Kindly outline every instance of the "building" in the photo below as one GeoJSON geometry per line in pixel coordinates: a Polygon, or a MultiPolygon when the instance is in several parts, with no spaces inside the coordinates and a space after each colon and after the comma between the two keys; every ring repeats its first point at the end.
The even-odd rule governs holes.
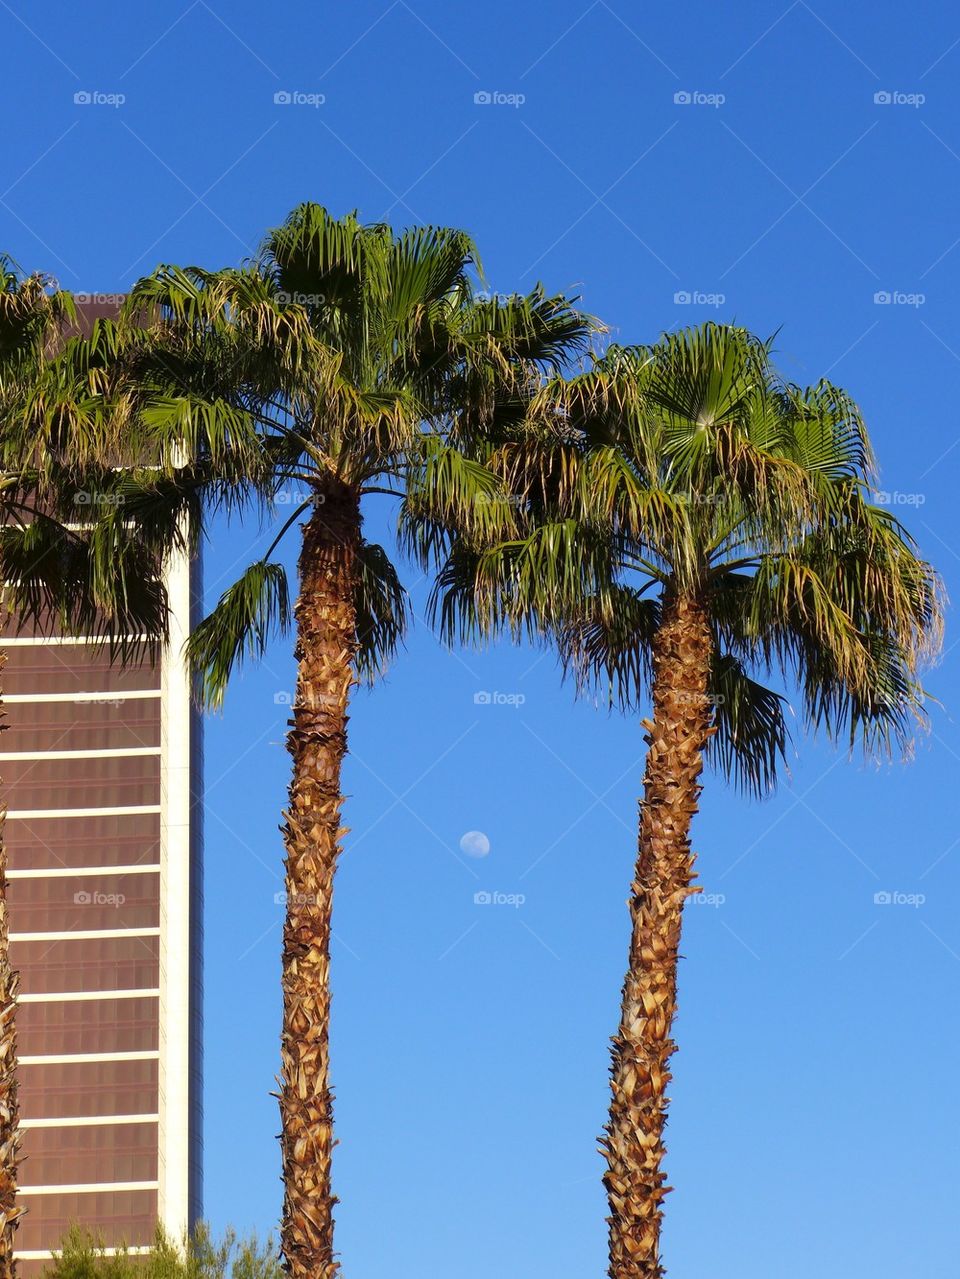
{"type": "Polygon", "coordinates": [[[0,736],[0,774],[7,806],[11,961],[21,974],[18,1034],[23,1159],[19,1174],[22,1215],[16,1241],[22,1276],[38,1274],[71,1223],[96,1227],[108,1245],[149,1246],[158,1221],[178,1237],[198,1218],[201,1199],[201,928],[200,725],[193,711],[182,647],[199,587],[197,570],[182,558],[170,568],[167,584],[172,613],[171,640],[161,658],[121,669],[85,638],[47,638],[5,627],[4,701],[8,728],[0,736]]]}

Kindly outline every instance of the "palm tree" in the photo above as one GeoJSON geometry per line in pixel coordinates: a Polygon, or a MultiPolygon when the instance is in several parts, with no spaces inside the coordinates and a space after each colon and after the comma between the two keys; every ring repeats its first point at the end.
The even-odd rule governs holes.
{"type": "Polygon", "coordinates": [[[873,465],[868,435],[857,406],[845,392],[825,381],[805,390],[784,382],[773,365],[770,346],[739,328],[709,324],[642,347],[613,348],[588,371],[569,380],[554,379],[535,397],[525,429],[484,457],[512,502],[513,526],[488,543],[457,532],[456,517],[432,491],[426,474],[409,490],[408,539],[425,556],[446,550],[433,599],[446,636],[489,634],[504,626],[550,638],[581,684],[601,681],[626,708],[652,701],[639,821],[638,854],[629,900],[631,932],[619,1027],[612,1043],[610,1112],[604,1135],[611,1279],[658,1279],[664,1178],[663,1159],[683,905],[697,889],[690,835],[705,755],[749,793],[764,795],[772,787],[786,747],[785,697],[767,682],[778,675],[799,700],[806,725],[880,755],[906,744],[912,723],[925,715],[917,664],[938,649],[941,635],[940,583],[890,509],[872,502],[873,465]]]}
{"type": "MultiPolygon", "coordinates": [[[[10,259],[0,256],[0,583],[0,611],[4,622],[88,635],[108,646],[119,661],[141,654],[161,641],[166,630],[166,601],[161,582],[163,555],[176,539],[173,529],[152,539],[141,535],[138,518],[117,515],[124,489],[133,495],[141,491],[135,472],[119,472],[113,464],[134,438],[124,433],[115,414],[96,411],[103,387],[89,354],[96,345],[78,335],[74,302],[41,274],[24,275],[10,259]],[[88,496],[91,485],[107,500],[85,524],[77,525],[77,512],[91,510],[76,499],[88,496]]],[[[5,843],[2,835],[7,803],[0,801],[0,1279],[13,1279],[15,1271],[14,1239],[21,1211],[16,1202],[20,1142],[17,1079],[16,1008],[20,975],[10,966],[5,843]]],[[[7,657],[0,649],[0,671],[7,657]]],[[[0,700],[0,730],[5,728],[0,700]]]]}
{"type": "Polygon", "coordinates": [[[156,315],[156,368],[170,367],[175,388],[199,386],[208,400],[257,424],[270,477],[256,476],[251,488],[268,497],[299,491],[302,496],[264,557],[249,566],[194,634],[190,646],[208,704],[218,705],[237,659],[260,652],[270,631],[295,621],[298,674],[288,742],[293,772],[283,830],[286,853],[286,916],[283,935],[280,1103],[284,1193],[281,1241],[287,1270],[299,1279],[333,1279],[340,1267],[334,1252],[333,1109],[329,1054],[331,917],[334,875],[341,846],[342,772],[350,691],[360,677],[375,678],[400,641],[408,619],[404,590],[386,552],[362,536],[362,501],[368,494],[400,495],[410,456],[423,457],[455,507],[472,498],[471,476],[484,471],[448,443],[457,423],[479,431],[511,386],[520,387],[534,369],[555,366],[582,344],[589,324],[567,299],[537,291],[524,298],[490,299],[475,296],[470,276],[477,259],[471,239],[459,231],[425,226],[396,235],[387,225],[362,225],[354,214],[337,221],[316,204],[303,204],[267,235],[255,260],[244,268],[215,272],[165,267],[133,289],[131,313],[156,315]],[[278,543],[303,515],[298,598],[291,610],[284,568],[272,559],[278,543]]]}

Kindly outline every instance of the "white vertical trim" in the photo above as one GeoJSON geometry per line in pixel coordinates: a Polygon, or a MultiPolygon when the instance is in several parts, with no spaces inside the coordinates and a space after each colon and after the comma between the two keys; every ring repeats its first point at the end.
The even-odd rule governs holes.
{"type": "Polygon", "coordinates": [[[160,994],[159,1121],[158,1206],[160,1220],[171,1238],[183,1238],[189,1227],[190,1144],[191,870],[191,681],[183,650],[189,634],[191,595],[189,555],[181,552],[170,559],[166,583],[169,605],[169,638],[162,655],[161,750],[160,994]]]}

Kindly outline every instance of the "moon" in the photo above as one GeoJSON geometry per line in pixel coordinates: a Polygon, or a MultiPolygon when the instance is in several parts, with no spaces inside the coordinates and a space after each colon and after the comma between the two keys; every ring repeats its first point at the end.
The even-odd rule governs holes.
{"type": "Polygon", "coordinates": [[[482,858],[488,855],[491,847],[489,839],[485,833],[476,830],[464,833],[459,842],[460,849],[467,855],[476,858],[482,858]]]}

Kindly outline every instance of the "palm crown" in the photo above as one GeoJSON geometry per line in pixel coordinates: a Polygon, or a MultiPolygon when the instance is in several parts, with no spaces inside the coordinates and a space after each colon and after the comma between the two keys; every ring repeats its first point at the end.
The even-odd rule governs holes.
{"type": "Polygon", "coordinates": [[[475,535],[440,539],[427,518],[415,530],[421,547],[446,547],[434,602],[448,634],[488,632],[504,625],[548,633],[581,681],[604,675],[623,704],[636,704],[648,695],[651,644],[668,597],[689,596],[704,605],[712,630],[713,759],[748,789],[762,792],[771,784],[787,738],[783,698],[765,683],[775,668],[798,685],[805,720],[875,751],[903,742],[924,705],[917,664],[940,640],[940,582],[890,509],[872,502],[873,461],[859,408],[844,391],[824,381],[807,390],[785,383],[772,363],[770,346],[739,328],[709,325],[665,336],[654,345],[610,349],[587,373],[549,382],[535,398],[524,432],[487,453],[488,466],[513,499],[500,538],[483,544],[475,535]]]}
{"type": "Polygon", "coordinates": [[[119,401],[107,397],[103,361],[97,358],[99,323],[91,337],[81,334],[74,300],[41,274],[24,276],[9,259],[0,258],[0,547],[6,605],[19,627],[30,622],[103,641],[120,654],[159,641],[166,629],[166,602],[161,580],[162,558],[171,541],[168,534],[151,541],[143,535],[134,510],[123,505],[139,487],[132,459],[137,447],[117,412],[119,401]]]}
{"type": "MultiPolygon", "coordinates": [[[[583,343],[588,323],[565,297],[550,297],[541,288],[524,297],[492,298],[476,294],[471,275],[478,264],[475,246],[464,232],[443,228],[415,228],[397,235],[387,225],[362,225],[353,214],[338,221],[317,204],[304,204],[267,235],[254,261],[242,268],[213,272],[167,266],[137,285],[130,299],[129,314],[160,316],[154,344],[155,372],[166,370],[169,392],[154,401],[153,422],[175,436],[182,418],[195,419],[198,398],[207,409],[207,426],[224,414],[228,424],[218,434],[239,441],[252,429],[259,437],[260,455],[246,459],[253,490],[267,501],[299,491],[301,497],[264,558],[249,566],[190,642],[195,663],[204,672],[206,697],[215,704],[221,701],[232,667],[243,654],[258,652],[273,627],[285,628],[291,613],[285,571],[271,558],[283,535],[316,503],[346,494],[352,502],[372,493],[390,493],[415,460],[444,458],[434,470],[454,492],[467,459],[445,447],[443,436],[469,420],[476,430],[504,401],[505,385],[525,386],[534,368],[555,368],[583,343]]],[[[357,556],[358,669],[370,675],[379,670],[404,632],[406,600],[395,569],[381,547],[362,541],[357,556]]]]}

